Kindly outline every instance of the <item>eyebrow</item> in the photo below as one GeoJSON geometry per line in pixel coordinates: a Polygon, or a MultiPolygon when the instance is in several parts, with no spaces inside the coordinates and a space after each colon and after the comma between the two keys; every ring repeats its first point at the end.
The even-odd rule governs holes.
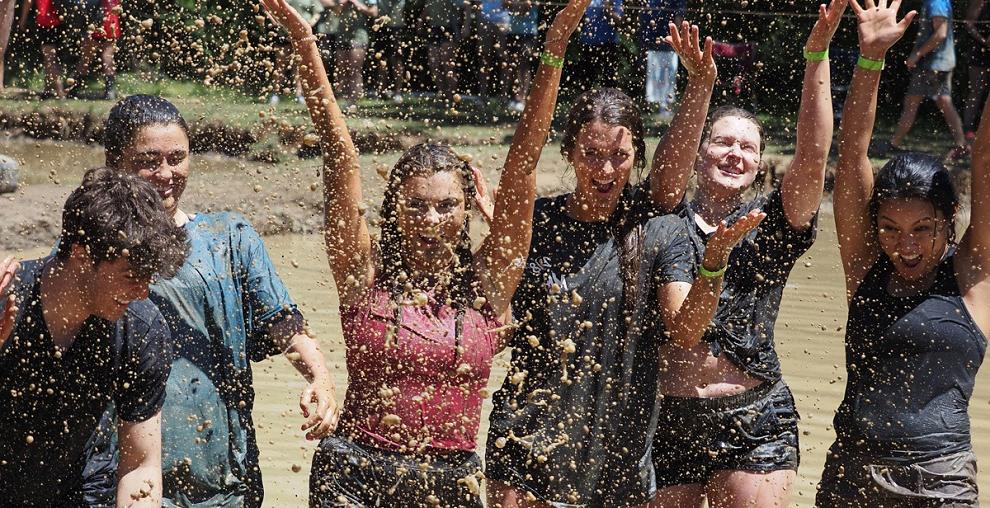
{"type": "MultiPolygon", "coordinates": [[[[925,217],[918,220],[911,224],[911,226],[915,226],[924,221],[936,221],[938,218],[930,217],[925,217]]],[[[896,224],[896,220],[893,219],[887,216],[882,215],[878,218],[881,220],[885,220],[896,224]]]]}

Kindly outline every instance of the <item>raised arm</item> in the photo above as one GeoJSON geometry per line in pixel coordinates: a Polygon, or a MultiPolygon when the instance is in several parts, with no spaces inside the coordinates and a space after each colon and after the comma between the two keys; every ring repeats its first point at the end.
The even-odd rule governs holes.
{"type": "Polygon", "coordinates": [[[325,242],[329,261],[342,305],[354,304],[373,282],[374,271],[371,259],[372,246],[368,226],[361,208],[363,199],[357,153],[332,90],[310,25],[284,0],[261,0],[266,10],[276,22],[288,31],[294,47],[301,59],[299,73],[311,118],[320,137],[323,153],[324,212],[325,242]]]}
{"type": "Polygon", "coordinates": [[[983,35],[977,27],[976,23],[979,19],[981,13],[986,2],[986,0],[971,0],[968,7],[965,22],[965,26],[971,37],[979,44],[986,46],[990,45],[990,41],[983,35]]]}
{"type": "Polygon", "coordinates": [[[964,271],[969,272],[967,287],[988,279],[990,268],[990,99],[984,105],[981,120],[973,146],[971,173],[971,210],[970,223],[963,237],[959,251],[965,258],[964,271]]]}
{"type": "Polygon", "coordinates": [[[118,480],[116,495],[116,507],[136,507],[141,506],[158,507],[162,504],[161,437],[161,416],[160,412],[142,422],[119,421],[118,426],[118,438],[119,455],[118,480]]]}
{"type": "Polygon", "coordinates": [[[735,245],[751,231],[765,218],[766,214],[758,210],[753,210],[730,226],[722,222],[708,242],[699,272],[693,284],[679,283],[670,283],[659,289],[658,300],[661,307],[661,316],[672,341],[682,347],[692,347],[700,341],[711,322],[719,302],[724,272],[728,264],[730,254],[735,245]]]}
{"type": "Polygon", "coordinates": [[[698,27],[683,20],[679,27],[673,23],[669,23],[670,35],[665,38],[678,55],[680,61],[688,71],[689,79],[683,98],[671,123],[661,140],[654,155],[650,175],[650,191],[653,204],[661,210],[670,211],[681,203],[694,167],[717,75],[717,70],[712,54],[713,42],[710,37],[706,37],[703,49],[700,43],[698,27]]]}
{"type": "Polygon", "coordinates": [[[805,45],[807,56],[797,127],[797,138],[794,156],[781,184],[781,192],[784,214],[789,224],[796,229],[806,229],[820,206],[824,187],[826,165],[833,134],[833,113],[831,95],[829,60],[820,58],[821,52],[827,52],[832,38],[847,6],[849,0],[832,0],[828,7],[823,4],[819,6],[819,16],[805,45]]]}
{"type": "MultiPolygon", "coordinates": [[[[867,69],[858,64],[854,71],[840,126],[835,188],[833,194],[834,211],[841,257],[845,275],[847,298],[851,299],[862,280],[879,255],[879,247],[876,242],[875,226],[870,215],[869,203],[874,183],[873,168],[867,154],[875,122],[880,69],[867,69]]],[[[893,0],[890,5],[879,7],[871,0],[865,0],[865,9],[855,0],[849,0],[858,20],[860,55],[870,61],[882,62],[889,48],[901,38],[915,16],[915,11],[908,12],[899,23],[896,19],[901,0],[893,0]]]]}
{"type": "Polygon", "coordinates": [[[544,54],[537,72],[521,119],[517,127],[509,150],[496,197],[490,232],[476,256],[477,269],[485,295],[498,315],[507,309],[522,275],[531,240],[536,187],[535,172],[537,163],[546,141],[556,103],[563,61],[568,42],[591,0],[571,0],[557,15],[547,33],[544,54]]]}

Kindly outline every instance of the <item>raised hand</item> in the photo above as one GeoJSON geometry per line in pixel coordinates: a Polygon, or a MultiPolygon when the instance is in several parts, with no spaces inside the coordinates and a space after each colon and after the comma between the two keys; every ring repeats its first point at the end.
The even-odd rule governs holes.
{"type": "Polygon", "coordinates": [[[297,40],[313,36],[312,28],[306,20],[285,0],[260,0],[260,2],[271,19],[277,24],[286,30],[293,39],[297,40]]]}
{"type": "Polygon", "coordinates": [[[823,3],[819,7],[819,16],[806,42],[805,46],[805,50],[818,52],[827,50],[834,34],[841,21],[843,14],[850,0],[831,0],[830,4],[826,7],[823,3]]]}
{"type": "Polygon", "coordinates": [[[14,296],[11,292],[14,277],[19,267],[19,263],[11,257],[8,257],[0,263],[0,347],[4,344],[12,331],[16,314],[18,310],[14,296]]]}
{"type": "Polygon", "coordinates": [[[484,175],[477,167],[471,166],[472,173],[473,173],[476,192],[474,198],[475,207],[489,226],[492,224],[494,213],[495,193],[497,189],[491,189],[484,175]]]}
{"type": "Polygon", "coordinates": [[[591,0],[569,0],[567,4],[555,17],[550,27],[547,32],[546,38],[545,49],[555,56],[562,57],[565,52],[569,40],[578,25],[589,5],[591,0]]]}
{"type": "Polygon", "coordinates": [[[897,21],[897,14],[902,0],[893,0],[888,4],[887,0],[878,0],[878,4],[871,0],[864,0],[864,6],[861,6],[857,0],[849,0],[858,21],[858,28],[860,51],[862,56],[873,59],[883,59],[886,53],[903,35],[918,12],[912,10],[906,14],[902,20],[897,21]]]}
{"type": "Polygon", "coordinates": [[[704,256],[703,265],[708,270],[718,270],[726,265],[730,254],[735,245],[751,231],[757,227],[766,216],[763,212],[757,209],[738,219],[732,226],[728,226],[724,221],[720,223],[717,229],[707,242],[704,256]]]}
{"type": "Polygon", "coordinates": [[[698,77],[714,79],[717,75],[717,70],[713,55],[713,41],[711,37],[706,37],[703,48],[700,42],[700,32],[697,25],[693,25],[686,21],[682,21],[681,26],[677,27],[675,23],[669,23],[669,35],[664,38],[665,42],[671,46],[677,54],[681,63],[692,77],[698,77]]]}

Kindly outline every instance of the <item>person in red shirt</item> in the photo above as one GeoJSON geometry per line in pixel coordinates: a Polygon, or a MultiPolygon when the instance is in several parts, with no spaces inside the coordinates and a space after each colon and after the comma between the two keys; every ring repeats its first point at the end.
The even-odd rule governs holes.
{"type": "Polygon", "coordinates": [[[103,70],[104,82],[103,100],[116,100],[115,63],[116,41],[120,38],[121,30],[119,15],[121,9],[120,0],[99,0],[87,15],[90,25],[96,27],[83,39],[80,50],[80,57],[77,62],[75,70],[75,83],[71,84],[70,94],[77,92],[82,89],[84,85],[83,80],[88,76],[91,63],[96,55],[100,55],[103,70]]]}

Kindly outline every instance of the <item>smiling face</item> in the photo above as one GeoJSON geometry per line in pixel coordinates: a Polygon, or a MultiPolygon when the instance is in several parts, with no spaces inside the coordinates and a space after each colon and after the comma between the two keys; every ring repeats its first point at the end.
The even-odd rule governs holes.
{"type": "Polygon", "coordinates": [[[462,234],[467,216],[462,177],[453,171],[440,171],[427,175],[414,175],[404,178],[399,185],[398,224],[401,237],[403,262],[409,269],[423,273],[436,273],[449,269],[462,234]]]}
{"type": "Polygon", "coordinates": [[[189,172],[189,140],[184,130],[177,124],[154,124],[145,126],[138,130],[132,143],[123,150],[122,168],[140,176],[153,184],[161,197],[166,210],[173,216],[178,209],[178,202],[184,192],[189,172]]]}
{"type": "Polygon", "coordinates": [[[701,147],[699,164],[697,170],[699,185],[706,196],[734,196],[743,192],[751,186],[759,170],[761,157],[761,135],[758,127],[752,120],[732,115],[719,118],[711,127],[710,134],[701,147]]]}
{"type": "Polygon", "coordinates": [[[898,198],[886,200],[879,205],[877,216],[877,235],[882,250],[892,262],[899,275],[907,281],[918,281],[933,272],[941,261],[948,244],[948,233],[951,223],[941,212],[937,211],[930,201],[920,198],[898,198]]]}
{"type": "Polygon", "coordinates": [[[84,246],[74,244],[71,248],[71,261],[76,267],[74,281],[81,289],[88,314],[110,321],[115,321],[121,318],[131,302],[148,298],[150,279],[136,274],[128,260],[123,257],[108,261],[94,262],[84,246]]]}
{"type": "Polygon", "coordinates": [[[634,147],[632,134],[627,127],[611,125],[598,121],[593,121],[582,126],[569,158],[575,169],[577,183],[574,195],[576,203],[583,208],[587,206],[586,212],[588,220],[606,220],[616,207],[636,161],[636,152],[634,147]]]}

